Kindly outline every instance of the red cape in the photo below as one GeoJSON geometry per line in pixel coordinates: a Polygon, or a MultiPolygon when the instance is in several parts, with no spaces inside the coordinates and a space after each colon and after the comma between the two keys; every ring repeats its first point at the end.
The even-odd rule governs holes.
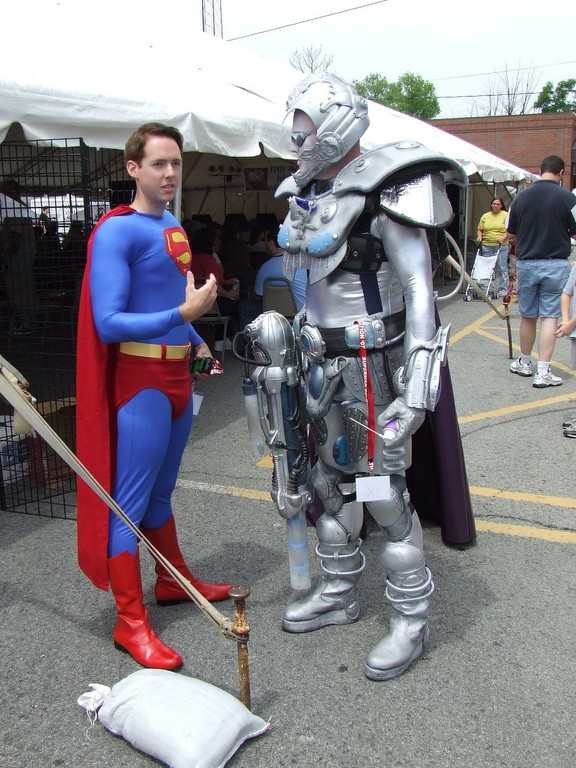
{"type": "MultiPolygon", "coordinates": [[[[134,213],[134,209],[127,206],[118,206],[99,219],[92,232],[87,247],[87,258],[80,298],[77,335],[76,404],[76,449],[78,457],[107,491],[111,492],[114,467],[115,425],[114,413],[111,406],[113,390],[113,365],[115,346],[102,343],[97,334],[93,319],[89,285],[89,279],[94,235],[101,224],[110,217],[134,213]]],[[[107,590],[109,586],[107,561],[109,512],[107,507],[79,477],[77,483],[77,527],[78,559],[80,567],[87,577],[100,589],[107,590]]]]}

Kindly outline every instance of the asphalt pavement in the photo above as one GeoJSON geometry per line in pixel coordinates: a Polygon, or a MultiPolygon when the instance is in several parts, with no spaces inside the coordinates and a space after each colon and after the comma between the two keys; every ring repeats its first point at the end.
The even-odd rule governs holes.
{"type": "MultiPolygon", "coordinates": [[[[377,683],[363,677],[364,656],[383,635],[389,614],[378,557],[381,535],[372,531],[365,545],[368,565],[360,583],[361,619],[355,624],[293,637],[281,631],[280,618],[289,594],[284,524],[267,497],[271,469],[258,465],[250,450],[241,402],[241,366],[227,352],[224,376],[200,386],[205,398],[187,450],[174,500],[183,548],[198,575],[251,585],[248,613],[251,627],[250,655],[254,711],[272,723],[271,732],[246,744],[228,764],[233,768],[335,767],[438,768],[573,768],[576,762],[574,637],[576,633],[576,496],[573,483],[576,442],[562,437],[560,423],[576,406],[576,373],[569,369],[567,341],[557,343],[555,372],[565,377],[561,388],[532,389],[531,380],[510,375],[505,325],[482,303],[457,300],[442,309],[443,321],[452,323],[451,367],[478,530],[477,546],[460,552],[443,546],[438,529],[425,528],[426,556],[436,584],[431,621],[431,643],[424,656],[398,680],[377,683]]],[[[97,724],[91,728],[76,701],[92,681],[111,685],[139,667],[112,647],[114,614],[111,596],[92,587],[76,567],[74,522],[1,512],[0,641],[3,680],[0,725],[0,765],[4,768],[101,768],[143,768],[157,764],[97,724]]],[[[190,605],[159,608],[152,601],[153,566],[144,555],[144,588],[154,628],[186,659],[182,674],[201,678],[235,694],[238,688],[235,646],[190,605]]],[[[513,304],[512,329],[517,344],[518,312],[513,304]]]]}

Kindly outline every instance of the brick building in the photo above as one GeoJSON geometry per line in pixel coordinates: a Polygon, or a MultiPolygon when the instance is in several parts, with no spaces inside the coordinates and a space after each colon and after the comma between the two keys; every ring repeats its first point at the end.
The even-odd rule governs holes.
{"type": "Polygon", "coordinates": [[[576,188],[576,112],[486,117],[479,117],[440,119],[430,120],[431,124],[531,172],[540,174],[540,161],[548,155],[555,154],[564,159],[566,166],[564,186],[571,189],[576,188]]]}

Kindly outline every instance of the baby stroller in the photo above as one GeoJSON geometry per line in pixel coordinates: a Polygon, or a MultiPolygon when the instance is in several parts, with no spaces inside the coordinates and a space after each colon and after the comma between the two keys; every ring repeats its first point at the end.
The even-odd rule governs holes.
{"type": "MultiPolygon", "coordinates": [[[[496,266],[500,253],[500,246],[494,255],[482,255],[482,246],[480,245],[477,250],[471,274],[471,276],[489,297],[491,294],[491,289],[493,284],[496,271],[496,266]]],[[[479,298],[476,292],[472,286],[468,283],[463,299],[468,302],[475,298],[479,298]]]]}

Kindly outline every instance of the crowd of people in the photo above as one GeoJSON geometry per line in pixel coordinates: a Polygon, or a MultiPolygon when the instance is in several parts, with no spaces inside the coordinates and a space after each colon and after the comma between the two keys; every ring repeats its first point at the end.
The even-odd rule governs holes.
{"type": "Polygon", "coordinates": [[[43,296],[57,297],[61,305],[73,304],[78,291],[85,262],[87,237],[83,223],[79,221],[72,221],[64,235],[60,234],[58,221],[50,217],[48,209],[44,207],[36,221],[29,217],[6,217],[0,225],[0,271],[9,311],[9,332],[16,336],[33,334],[43,296]]]}

